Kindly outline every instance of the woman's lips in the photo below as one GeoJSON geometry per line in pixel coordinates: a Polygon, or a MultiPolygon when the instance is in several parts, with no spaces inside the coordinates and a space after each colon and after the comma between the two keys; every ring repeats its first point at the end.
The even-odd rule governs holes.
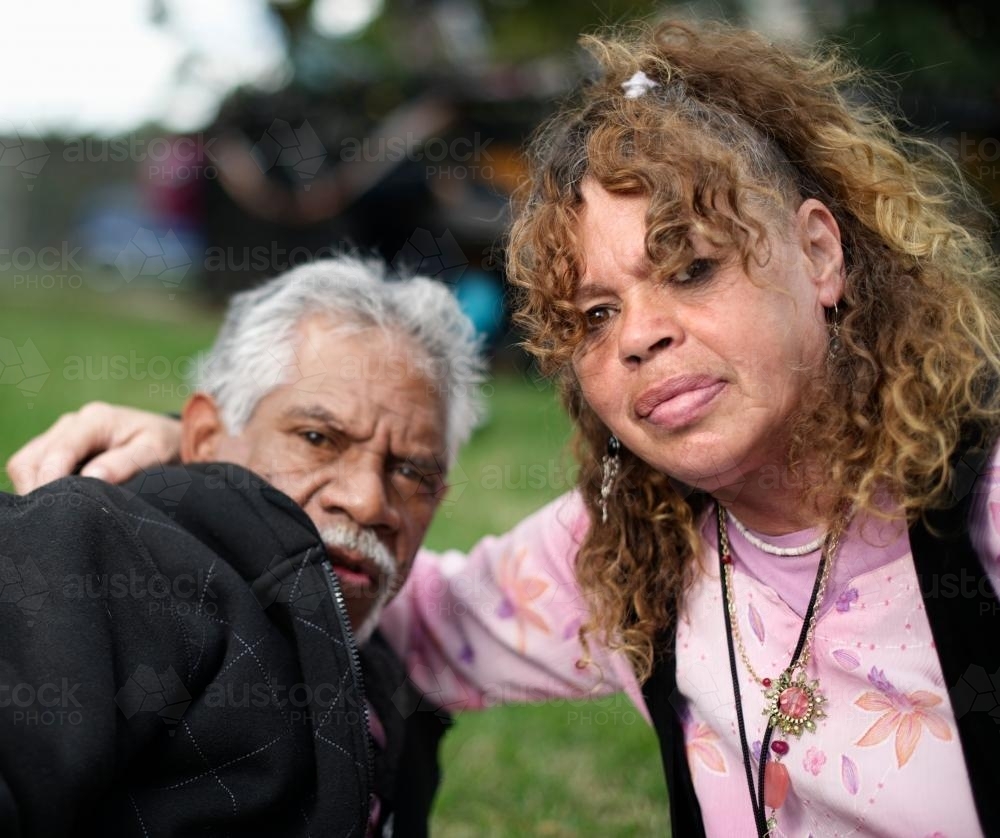
{"type": "Polygon", "coordinates": [[[676,430],[692,423],[702,416],[710,405],[726,386],[726,381],[704,376],[678,376],[645,391],[635,403],[635,414],[645,421],[668,430],[676,430]]]}

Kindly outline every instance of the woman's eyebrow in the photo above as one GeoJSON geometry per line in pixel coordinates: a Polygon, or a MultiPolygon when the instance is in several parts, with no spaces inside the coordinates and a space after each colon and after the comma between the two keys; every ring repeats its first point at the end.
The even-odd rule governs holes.
{"type": "Polygon", "coordinates": [[[585,280],[580,283],[572,297],[572,302],[576,304],[581,304],[591,299],[600,297],[615,296],[616,292],[611,287],[600,282],[590,282],[585,280]]]}

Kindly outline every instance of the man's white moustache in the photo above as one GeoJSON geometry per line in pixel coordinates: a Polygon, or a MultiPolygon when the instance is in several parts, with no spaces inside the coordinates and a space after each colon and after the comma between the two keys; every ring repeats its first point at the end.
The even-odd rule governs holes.
{"type": "Polygon", "coordinates": [[[391,578],[396,573],[396,564],[388,550],[371,529],[365,528],[352,528],[345,525],[339,525],[320,529],[321,539],[327,547],[341,548],[358,552],[366,559],[370,560],[383,572],[391,578]]]}

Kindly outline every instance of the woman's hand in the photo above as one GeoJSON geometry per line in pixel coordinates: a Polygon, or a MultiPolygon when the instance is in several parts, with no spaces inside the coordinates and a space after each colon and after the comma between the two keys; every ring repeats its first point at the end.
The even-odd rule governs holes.
{"type": "Polygon", "coordinates": [[[64,414],[47,431],[31,440],[11,457],[6,468],[17,492],[25,494],[52,480],[75,473],[115,483],[123,482],[143,468],[175,461],[179,455],[182,426],[178,420],[150,412],[92,401],[76,412],[64,414]]]}

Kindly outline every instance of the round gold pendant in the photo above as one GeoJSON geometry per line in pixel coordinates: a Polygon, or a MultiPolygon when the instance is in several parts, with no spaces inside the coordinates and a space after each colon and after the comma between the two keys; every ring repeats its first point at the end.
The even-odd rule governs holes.
{"type": "Polygon", "coordinates": [[[800,737],[804,729],[815,733],[817,720],[826,717],[823,707],[826,701],[820,690],[818,680],[807,681],[805,672],[800,670],[796,678],[791,671],[784,672],[774,683],[766,684],[764,694],[767,703],[763,712],[768,716],[770,725],[779,729],[786,735],[793,734],[800,737]]]}

